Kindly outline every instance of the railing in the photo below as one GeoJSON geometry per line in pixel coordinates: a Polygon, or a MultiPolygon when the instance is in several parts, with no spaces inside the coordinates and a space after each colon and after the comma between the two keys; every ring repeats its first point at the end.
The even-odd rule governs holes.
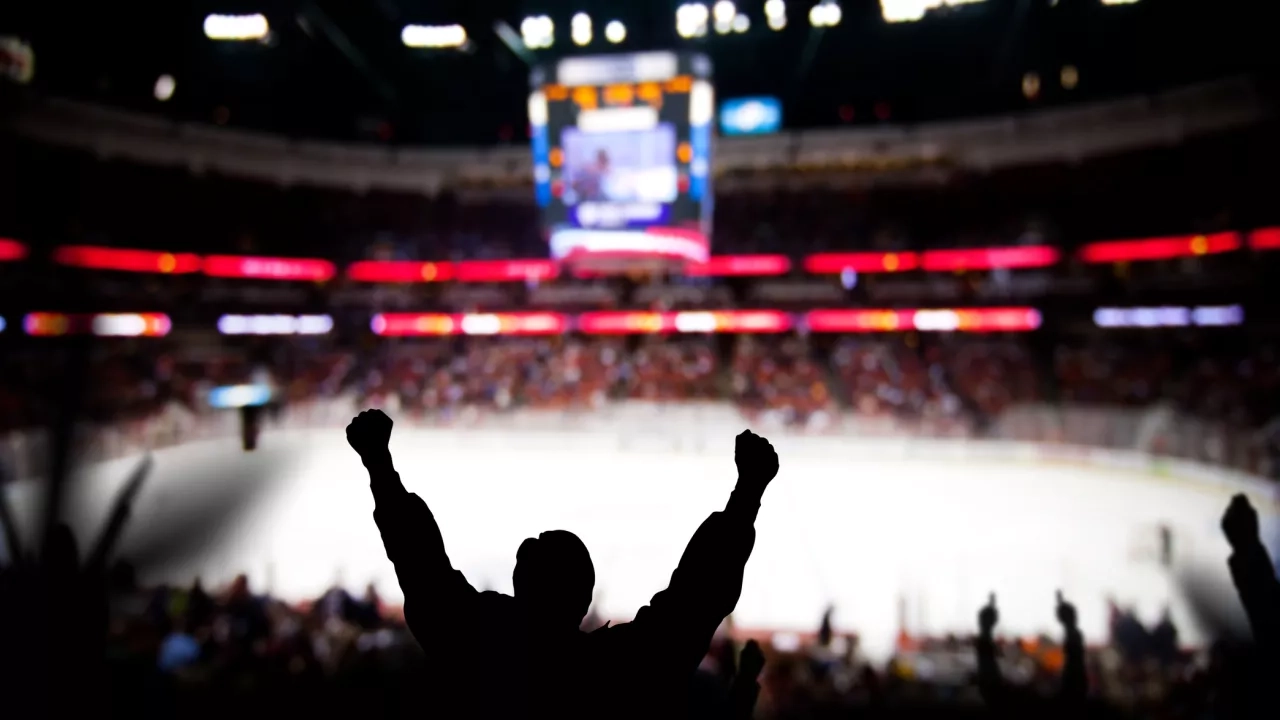
{"type": "MultiPolygon", "coordinates": [[[[387,408],[401,428],[430,429],[447,435],[450,443],[485,451],[544,445],[553,438],[569,432],[623,452],[643,451],[688,453],[721,452],[731,447],[731,438],[748,424],[798,453],[846,454],[854,449],[888,457],[940,456],[964,459],[1001,458],[1067,460],[1178,474],[1200,481],[1242,483],[1254,488],[1277,467],[1249,433],[1234,432],[1226,426],[1183,416],[1166,407],[1135,410],[1112,408],[1025,406],[1012,409],[979,431],[967,423],[863,416],[854,413],[814,414],[803,424],[782,424],[767,415],[748,416],[730,403],[651,403],[627,401],[579,411],[519,409],[507,411],[465,406],[452,413],[428,415],[387,408]]],[[[145,421],[81,428],[78,457],[85,462],[104,461],[186,443],[239,437],[239,415],[233,411],[196,414],[174,404],[145,421]]],[[[291,405],[277,417],[265,420],[262,433],[341,429],[359,409],[355,396],[341,396],[291,405]]],[[[0,458],[18,478],[41,477],[49,440],[43,430],[0,436],[0,458]]]]}

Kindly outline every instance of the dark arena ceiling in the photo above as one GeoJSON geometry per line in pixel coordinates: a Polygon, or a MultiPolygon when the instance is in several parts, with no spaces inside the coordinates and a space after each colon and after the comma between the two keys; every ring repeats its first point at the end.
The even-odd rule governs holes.
{"type": "Polygon", "coordinates": [[[840,0],[841,18],[836,27],[814,28],[808,16],[813,5],[833,0],[791,0],[785,3],[786,28],[770,28],[764,0],[740,0],[734,10],[750,28],[686,39],[676,31],[677,0],[235,0],[164,3],[72,3],[11,0],[0,11],[0,35],[17,35],[34,47],[36,73],[29,91],[166,115],[172,118],[269,131],[297,137],[420,145],[526,143],[529,64],[569,55],[664,49],[696,49],[712,57],[719,98],[768,94],[782,99],[786,128],[889,122],[908,123],[995,113],[1157,90],[1227,75],[1265,72],[1272,64],[1268,24],[1256,18],[1267,2],[1163,0],[982,0],[951,6],[954,0],[913,0],[938,6],[916,22],[886,23],[882,0],[840,0]],[[263,14],[271,27],[266,41],[214,42],[205,36],[204,21],[209,14],[263,14]],[[468,40],[463,49],[410,49],[401,40],[402,27],[410,24],[463,26],[468,40]],[[519,41],[524,18],[544,15],[554,20],[555,45],[532,51],[519,41]],[[593,41],[580,48],[571,39],[572,17],[583,12],[593,19],[593,41]],[[614,19],[624,24],[627,38],[616,44],[606,40],[605,25],[614,19]],[[172,76],[174,91],[166,101],[157,100],[157,78],[172,76]],[[1032,100],[1023,93],[1026,74],[1038,74],[1040,91],[1032,100]],[[1069,90],[1062,81],[1065,67],[1078,79],[1069,90]]]}

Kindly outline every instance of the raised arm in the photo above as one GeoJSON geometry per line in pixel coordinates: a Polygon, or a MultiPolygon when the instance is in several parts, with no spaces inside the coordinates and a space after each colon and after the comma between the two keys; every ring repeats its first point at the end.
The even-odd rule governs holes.
{"type": "Polygon", "coordinates": [[[1008,702],[1008,691],[999,667],[993,632],[998,620],[998,612],[995,602],[995,594],[991,593],[988,603],[979,613],[979,634],[976,640],[976,649],[978,669],[978,686],[984,701],[993,708],[1002,708],[1008,702]]]}
{"type": "Polygon", "coordinates": [[[1064,664],[1060,692],[1060,700],[1065,704],[1078,706],[1087,700],[1088,686],[1083,636],[1078,627],[1076,608],[1064,600],[1060,590],[1057,596],[1057,617],[1064,630],[1064,664]]]}
{"type": "Polygon", "coordinates": [[[1271,559],[1261,540],[1257,513],[1244,495],[1235,495],[1222,520],[1222,528],[1233,550],[1229,564],[1234,583],[1251,625],[1255,640],[1271,655],[1280,650],[1280,588],[1271,559]]]}
{"type": "Polygon", "coordinates": [[[425,649],[450,638],[450,629],[466,623],[459,622],[474,612],[478,593],[452,565],[446,553],[442,536],[433,514],[421,498],[405,489],[393,464],[388,445],[393,422],[380,410],[368,410],[356,417],[347,428],[348,441],[357,452],[368,472],[375,503],[374,519],[381,533],[388,558],[392,561],[405,598],[405,618],[412,632],[425,649]]]}
{"type": "Polygon", "coordinates": [[[778,457],[769,442],[747,430],[736,439],[735,459],[738,469],[738,482],[724,510],[713,514],[701,525],[688,545],[667,588],[654,596],[649,605],[641,609],[632,625],[663,651],[662,655],[680,667],[696,668],[707,651],[716,629],[735,608],[741,593],[745,566],[753,548],[755,537],[754,523],[764,491],[778,471],[778,457]]]}

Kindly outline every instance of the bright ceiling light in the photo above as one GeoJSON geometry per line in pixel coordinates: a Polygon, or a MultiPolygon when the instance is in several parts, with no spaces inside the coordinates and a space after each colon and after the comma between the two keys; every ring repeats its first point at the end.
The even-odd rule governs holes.
{"type": "Polygon", "coordinates": [[[211,40],[230,41],[260,40],[266,37],[270,29],[267,19],[262,14],[246,15],[219,15],[211,14],[206,17],[203,25],[206,36],[211,40]]]}
{"type": "Polygon", "coordinates": [[[605,32],[606,39],[611,43],[617,44],[623,42],[626,37],[626,27],[621,21],[613,20],[606,25],[605,32]]]}
{"type": "Polygon", "coordinates": [[[593,33],[592,22],[590,16],[585,13],[576,13],[572,19],[571,24],[571,37],[574,43],[580,46],[588,45],[592,41],[593,33]]]}
{"type": "Polygon", "coordinates": [[[921,20],[928,11],[943,7],[950,7],[985,2],[985,0],[880,0],[884,20],[891,23],[906,22],[913,22],[921,20]]]}
{"type": "Polygon", "coordinates": [[[436,26],[406,25],[402,30],[401,38],[404,45],[411,48],[461,48],[467,43],[467,34],[464,27],[456,25],[436,26]]]}
{"type": "Polygon", "coordinates": [[[731,22],[737,13],[735,4],[730,0],[720,0],[714,5],[713,14],[714,19],[718,22],[731,22]]]}
{"type": "Polygon", "coordinates": [[[748,31],[750,27],[750,18],[744,14],[740,14],[735,16],[732,22],[732,27],[733,31],[740,34],[748,31]]]}
{"type": "Polygon", "coordinates": [[[172,97],[176,88],[176,82],[171,75],[166,74],[160,76],[156,81],[154,88],[154,96],[157,100],[162,102],[167,101],[172,97]]]}
{"type": "Polygon", "coordinates": [[[820,28],[834,27],[839,24],[842,18],[842,12],[840,6],[834,2],[828,0],[824,0],[820,4],[813,6],[810,11],[809,16],[810,22],[813,27],[820,28]]]}
{"type": "Polygon", "coordinates": [[[552,47],[554,43],[554,24],[550,17],[544,15],[527,17],[521,22],[521,36],[527,48],[534,49],[543,49],[552,47]]]}
{"type": "Polygon", "coordinates": [[[676,25],[678,34],[683,38],[703,37],[707,31],[707,24],[710,14],[706,5],[699,3],[685,3],[678,8],[676,14],[676,25]]]}

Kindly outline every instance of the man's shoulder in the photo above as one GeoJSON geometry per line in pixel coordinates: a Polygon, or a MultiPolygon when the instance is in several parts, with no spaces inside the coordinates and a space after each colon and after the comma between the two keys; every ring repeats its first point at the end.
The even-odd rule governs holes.
{"type": "Polygon", "coordinates": [[[512,596],[490,590],[486,590],[478,594],[478,601],[482,606],[492,608],[507,608],[514,607],[514,599],[512,596]]]}

